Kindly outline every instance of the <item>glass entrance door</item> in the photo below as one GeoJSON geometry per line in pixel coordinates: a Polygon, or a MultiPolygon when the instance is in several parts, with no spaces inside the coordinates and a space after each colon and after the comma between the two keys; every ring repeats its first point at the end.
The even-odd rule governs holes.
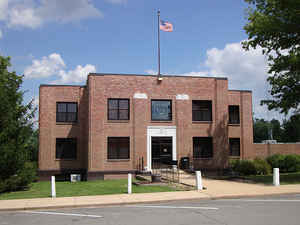
{"type": "Polygon", "coordinates": [[[165,166],[170,164],[172,160],[172,137],[152,137],[152,168],[160,168],[165,167],[165,166]]]}

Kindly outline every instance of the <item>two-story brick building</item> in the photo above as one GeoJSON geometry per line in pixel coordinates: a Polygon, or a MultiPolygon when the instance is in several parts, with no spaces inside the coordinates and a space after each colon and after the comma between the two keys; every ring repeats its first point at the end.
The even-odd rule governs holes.
{"type": "Polygon", "coordinates": [[[253,154],[252,147],[253,139],[252,116],[252,91],[228,90],[228,78],[177,76],[164,75],[160,81],[157,76],[147,75],[103,74],[89,74],[85,85],[81,86],[71,85],[41,85],[39,98],[39,127],[40,131],[39,168],[40,179],[47,179],[50,175],[80,173],[88,179],[107,178],[143,169],[150,171],[162,162],[179,160],[183,157],[189,157],[194,169],[207,169],[214,170],[227,168],[229,157],[246,158],[251,158],[253,154]]]}

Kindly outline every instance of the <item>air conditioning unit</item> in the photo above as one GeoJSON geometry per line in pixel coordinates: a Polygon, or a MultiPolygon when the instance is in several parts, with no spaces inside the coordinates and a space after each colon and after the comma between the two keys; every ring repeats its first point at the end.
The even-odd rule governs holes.
{"type": "Polygon", "coordinates": [[[76,182],[81,181],[81,175],[79,174],[71,174],[70,177],[70,181],[72,182],[76,182]]]}

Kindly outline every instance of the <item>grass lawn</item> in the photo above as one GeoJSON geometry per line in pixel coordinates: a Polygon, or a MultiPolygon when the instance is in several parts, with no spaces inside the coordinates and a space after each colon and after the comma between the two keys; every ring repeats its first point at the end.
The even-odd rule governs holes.
{"type": "MultiPolygon", "coordinates": [[[[300,172],[296,172],[298,173],[290,173],[280,174],[280,184],[300,184],[300,172]]],[[[273,175],[258,175],[254,176],[250,176],[244,177],[248,180],[249,180],[253,181],[257,183],[272,184],[273,182],[273,175]]]]}
{"type": "MultiPolygon", "coordinates": [[[[72,182],[56,182],[56,193],[57,197],[83,196],[91,195],[95,195],[118,194],[127,193],[127,179],[122,179],[118,180],[107,180],[89,181],[70,183],[72,182]]],[[[31,187],[27,190],[23,191],[12,192],[0,194],[0,200],[17,199],[34,198],[38,198],[51,197],[51,183],[46,181],[47,182],[40,182],[32,183],[31,187]]],[[[152,186],[142,186],[132,185],[132,193],[138,193],[161,192],[176,191],[180,189],[174,187],[168,186],[158,186],[160,185],[152,186]]]]}

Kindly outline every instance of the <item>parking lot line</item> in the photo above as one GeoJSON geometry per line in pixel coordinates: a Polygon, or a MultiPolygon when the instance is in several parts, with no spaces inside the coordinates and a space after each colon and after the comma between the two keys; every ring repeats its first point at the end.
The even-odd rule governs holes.
{"type": "Polygon", "coordinates": [[[141,208],[157,208],[174,209],[196,209],[213,210],[217,210],[220,208],[210,207],[201,207],[185,206],[162,206],[146,205],[139,205],[135,206],[131,205],[126,206],[128,207],[141,208]]]}
{"type": "Polygon", "coordinates": [[[26,213],[34,214],[38,214],[53,215],[69,216],[85,217],[98,218],[103,218],[103,216],[97,215],[80,214],[66,213],[53,212],[39,211],[26,211],[26,213]]]}

